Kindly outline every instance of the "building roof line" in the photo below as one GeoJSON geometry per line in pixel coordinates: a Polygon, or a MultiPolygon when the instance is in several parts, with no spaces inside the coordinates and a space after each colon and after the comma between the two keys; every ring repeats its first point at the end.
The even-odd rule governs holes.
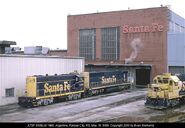
{"type": "Polygon", "coordinates": [[[169,8],[165,6],[163,7],[156,7],[146,8],[136,9],[122,10],[109,11],[103,12],[87,13],[85,14],[78,14],[70,15],[72,14],[68,15],[68,17],[73,16],[77,16],[90,15],[98,14],[107,13],[114,13],[119,12],[132,11],[145,10],[150,9],[154,9],[165,8],[169,8]]]}
{"type": "Polygon", "coordinates": [[[84,59],[84,57],[70,56],[55,56],[41,55],[24,55],[10,54],[0,54],[0,57],[17,57],[30,58],[55,58],[68,59],[84,59]]]}

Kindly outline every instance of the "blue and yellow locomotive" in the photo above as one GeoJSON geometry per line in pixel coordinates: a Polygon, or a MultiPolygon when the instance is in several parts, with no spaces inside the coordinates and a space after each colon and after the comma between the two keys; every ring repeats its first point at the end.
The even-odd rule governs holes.
{"type": "Polygon", "coordinates": [[[36,106],[47,105],[66,100],[74,100],[94,95],[111,92],[118,91],[125,89],[129,89],[131,84],[128,82],[127,77],[128,72],[126,71],[102,71],[98,72],[84,72],[80,74],[73,73],[69,74],[56,75],[50,76],[46,75],[46,76],[41,75],[29,76],[26,79],[26,96],[20,97],[18,99],[18,104],[25,107],[31,107],[36,106]]]}

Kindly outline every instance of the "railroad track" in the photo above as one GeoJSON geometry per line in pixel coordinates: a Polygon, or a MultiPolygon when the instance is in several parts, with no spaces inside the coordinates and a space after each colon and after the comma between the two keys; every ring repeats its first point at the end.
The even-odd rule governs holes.
{"type": "Polygon", "coordinates": [[[99,119],[93,117],[96,116],[100,113],[104,113],[104,111],[109,111],[109,109],[116,108],[125,104],[136,101],[145,97],[145,93],[146,91],[142,89],[135,89],[133,90],[126,90],[119,92],[115,92],[96,96],[84,98],[83,99],[68,101],[46,106],[42,106],[33,108],[24,108],[20,107],[17,104],[8,106],[0,107],[0,113],[1,111],[0,117],[2,122],[5,121],[16,121],[37,122],[67,122],[73,121],[72,122],[78,121],[77,122],[81,119],[83,120],[81,121],[90,121],[91,117],[93,122],[93,119],[96,123],[99,119]],[[58,113],[59,110],[63,113],[58,113]],[[52,113],[57,113],[57,114],[52,115],[54,114],[52,113]],[[18,116],[19,118],[15,117],[18,116]]]}
{"type": "MultiPolygon", "coordinates": [[[[128,97],[128,98],[117,101],[110,103],[95,107],[91,109],[86,110],[78,112],[74,114],[75,113],[68,114],[67,117],[51,120],[51,122],[63,122],[70,121],[68,122],[72,121],[72,122],[79,119],[80,118],[92,117],[97,114],[101,113],[105,113],[104,112],[115,107],[118,107],[123,105],[126,104],[140,100],[143,100],[145,96],[145,93],[142,93],[144,94],[140,94],[135,96],[128,97]]],[[[100,120],[96,120],[95,118],[95,122],[100,122],[104,121],[103,122],[114,119],[113,117],[112,119],[104,120],[106,119],[100,120]]],[[[104,94],[103,98],[106,96],[104,94]]],[[[115,96],[113,95],[112,95],[110,96],[115,96]]],[[[103,100],[105,99],[101,99],[103,100]]],[[[89,101],[88,99],[87,101],[89,101]]]]}

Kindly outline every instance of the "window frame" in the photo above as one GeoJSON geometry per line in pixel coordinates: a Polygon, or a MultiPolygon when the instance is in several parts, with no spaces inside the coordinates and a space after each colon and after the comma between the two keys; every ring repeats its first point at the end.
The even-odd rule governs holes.
{"type": "Polygon", "coordinates": [[[5,91],[5,97],[14,97],[15,95],[15,91],[14,93],[15,89],[16,88],[6,88],[5,91]],[[12,92],[11,93],[11,91],[12,91],[12,92]]]}

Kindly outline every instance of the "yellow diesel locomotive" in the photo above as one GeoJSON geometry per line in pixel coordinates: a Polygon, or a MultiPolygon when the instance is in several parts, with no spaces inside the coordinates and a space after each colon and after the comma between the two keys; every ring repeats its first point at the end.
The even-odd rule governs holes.
{"type": "Polygon", "coordinates": [[[171,73],[165,73],[161,75],[157,75],[153,80],[153,83],[148,85],[148,91],[147,93],[145,105],[148,107],[153,108],[159,109],[163,109],[165,108],[177,106],[185,103],[185,86],[183,82],[183,81],[180,80],[178,76],[170,74],[171,73]]]}

